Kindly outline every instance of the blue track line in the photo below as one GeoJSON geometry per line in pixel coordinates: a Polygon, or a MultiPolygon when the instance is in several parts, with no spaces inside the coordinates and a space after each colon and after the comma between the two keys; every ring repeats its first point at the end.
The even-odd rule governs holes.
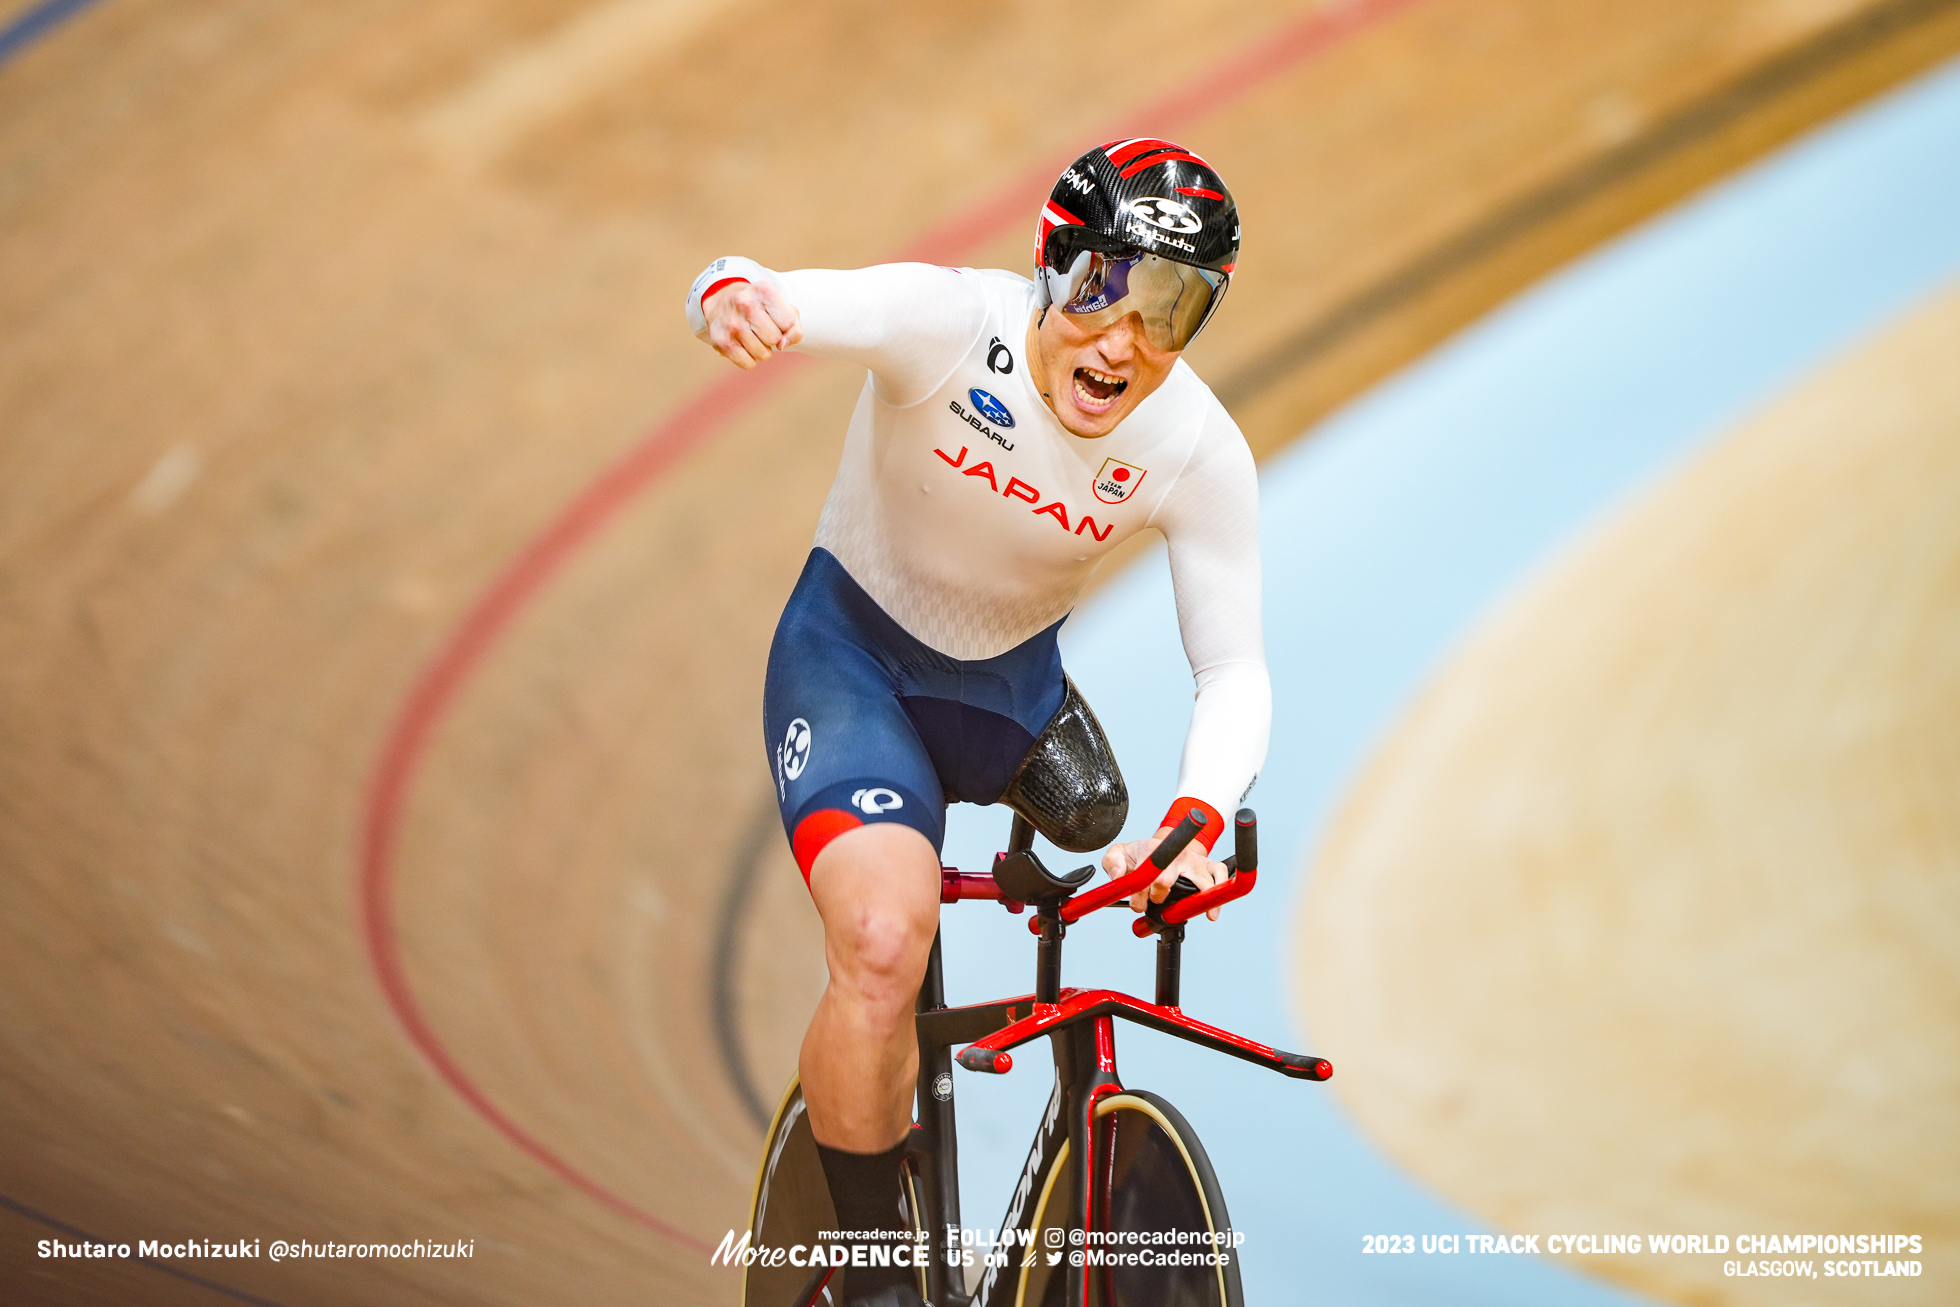
{"type": "MultiPolygon", "coordinates": [[[[242,1291],[170,1265],[157,1259],[138,1256],[129,1260],[206,1290],[254,1307],[285,1307],[277,1302],[242,1291]]],[[[98,1243],[113,1243],[122,1241],[104,1239],[0,1194],[0,1207],[79,1241],[98,1243]]]]}
{"type": "Polygon", "coordinates": [[[0,67],[34,41],[80,11],[94,4],[97,0],[43,0],[20,13],[0,30],[0,67]]]}

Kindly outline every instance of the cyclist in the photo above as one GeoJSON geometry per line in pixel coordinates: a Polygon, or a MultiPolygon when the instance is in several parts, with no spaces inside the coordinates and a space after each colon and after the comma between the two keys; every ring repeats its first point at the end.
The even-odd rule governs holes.
{"type": "MultiPolygon", "coordinates": [[[[798,1071],[841,1230],[893,1231],[917,1060],[912,1011],[937,925],[945,805],[1008,802],[1054,843],[1080,851],[1107,845],[1122,827],[1128,800],[1102,731],[1061,668],[1057,630],[1103,555],[1146,526],[1167,537],[1181,633],[1197,686],[1174,805],[1154,837],[1108,849],[1102,864],[1114,876],[1136,865],[1187,809],[1203,811],[1207,827],[1148,893],[1161,900],[1179,873],[1205,887],[1225,874],[1207,855],[1265,759],[1271,695],[1262,651],[1255,465],[1238,427],[1179,355],[1220,306],[1240,246],[1236,202],[1207,162],[1169,141],[1132,138],[1090,150],[1063,172],[1038,220],[1034,283],[1008,272],[899,263],[853,271],[773,271],[743,257],[718,258],[692,284],[686,307],[694,332],[743,369],[792,348],[868,369],[811,552],[774,635],[764,694],[764,727],[784,828],[824,925],[829,981],[802,1044],[798,1071]]],[[[904,1266],[854,1269],[847,1283],[852,1302],[917,1303],[904,1266]]]]}

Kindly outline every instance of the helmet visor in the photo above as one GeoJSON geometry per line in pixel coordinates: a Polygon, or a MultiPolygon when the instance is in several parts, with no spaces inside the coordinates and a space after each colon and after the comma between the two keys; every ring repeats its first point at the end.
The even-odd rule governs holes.
{"type": "Polygon", "coordinates": [[[1225,275],[1133,249],[1114,251],[1091,249],[1078,252],[1067,274],[1070,291],[1061,308],[1088,330],[1097,331],[1135,312],[1140,315],[1146,338],[1158,349],[1181,352],[1203,326],[1222,291],[1225,275]]]}

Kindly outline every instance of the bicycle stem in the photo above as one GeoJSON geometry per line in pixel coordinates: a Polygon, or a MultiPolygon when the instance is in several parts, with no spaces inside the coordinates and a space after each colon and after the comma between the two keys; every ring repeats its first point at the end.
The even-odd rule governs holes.
{"type": "Polygon", "coordinates": [[[1066,930],[1065,924],[1053,911],[1043,911],[1030,922],[1040,930],[1037,958],[1036,1002],[1051,1004],[1058,1002],[1060,989],[1062,943],[1066,930]]]}
{"type": "Polygon", "coordinates": [[[1155,995],[1155,1001],[1158,1006],[1178,1009],[1180,1002],[1181,968],[1181,947],[1184,937],[1183,925],[1168,925],[1160,931],[1157,949],[1155,995]]]}

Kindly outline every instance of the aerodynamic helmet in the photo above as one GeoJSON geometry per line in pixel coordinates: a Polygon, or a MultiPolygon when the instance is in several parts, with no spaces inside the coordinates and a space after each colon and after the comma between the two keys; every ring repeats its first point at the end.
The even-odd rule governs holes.
{"type": "Polygon", "coordinates": [[[1236,204],[1220,176],[1203,159],[1173,143],[1148,137],[1110,142],[1079,157],[1060,176],[1038,222],[1035,263],[1043,306],[1055,305],[1094,328],[1138,311],[1150,341],[1160,349],[1181,350],[1200,332],[1222,300],[1236,265],[1240,236],[1236,204]]]}

